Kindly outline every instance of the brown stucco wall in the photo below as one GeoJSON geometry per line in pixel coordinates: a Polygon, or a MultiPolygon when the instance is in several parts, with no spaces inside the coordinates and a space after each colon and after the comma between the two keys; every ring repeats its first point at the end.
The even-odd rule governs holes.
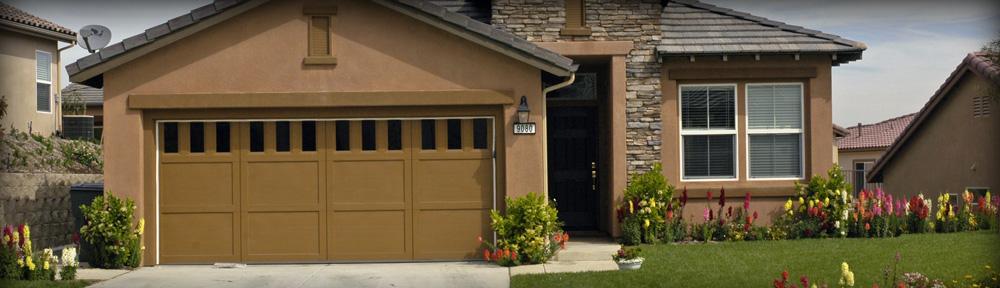
{"type": "Polygon", "coordinates": [[[831,62],[829,56],[802,56],[797,61],[790,55],[762,56],[757,61],[751,56],[730,56],[726,62],[719,56],[696,57],[694,63],[688,58],[668,58],[664,63],[661,84],[663,98],[662,111],[663,127],[661,156],[663,160],[664,173],[671,183],[679,189],[686,187],[693,198],[704,197],[706,191],[711,190],[717,195],[720,188],[725,188],[730,195],[742,195],[749,191],[754,197],[769,196],[788,196],[794,191],[794,180],[748,180],[747,165],[746,104],[745,83],[803,82],[804,150],[804,176],[823,175],[834,164],[829,149],[833,146],[831,104],[831,62]],[[680,125],[678,115],[678,86],[684,84],[709,84],[714,83],[737,83],[737,179],[728,181],[681,181],[680,161],[680,125]],[[702,79],[673,79],[681,74],[689,75],[704,75],[702,79]]]}
{"type": "Polygon", "coordinates": [[[32,133],[48,136],[58,130],[59,104],[55,99],[59,99],[58,71],[62,68],[58,63],[57,41],[3,29],[0,29],[0,96],[6,96],[7,106],[7,113],[1,121],[0,125],[6,129],[14,128],[20,131],[28,131],[30,126],[32,133]],[[51,74],[52,80],[50,102],[52,112],[38,112],[36,100],[36,50],[44,51],[52,54],[51,74]]]}
{"type": "Polygon", "coordinates": [[[936,195],[947,192],[960,193],[968,187],[989,187],[996,191],[1000,186],[1000,125],[1000,118],[996,112],[999,105],[995,102],[991,102],[993,115],[988,117],[974,118],[972,114],[972,97],[984,95],[986,82],[973,73],[967,72],[948,93],[939,105],[928,116],[883,169],[883,183],[886,191],[897,195],[914,195],[921,192],[927,195],[936,195]]]}
{"type": "Polygon", "coordinates": [[[880,159],[885,151],[884,147],[880,149],[861,151],[838,151],[838,163],[842,169],[853,170],[854,168],[854,161],[863,160],[876,160],[880,159]]]}
{"type": "MultiPolygon", "coordinates": [[[[134,94],[344,91],[409,91],[479,89],[506,91],[512,97],[528,96],[530,107],[541,107],[540,70],[367,1],[337,1],[338,11],[332,22],[334,56],[339,60],[335,66],[304,66],[301,61],[306,54],[306,18],[302,13],[303,1],[273,1],[105,73],[105,131],[104,135],[106,188],[114,193],[136,199],[148,220],[155,217],[151,179],[155,174],[150,171],[156,164],[145,160],[143,150],[151,149],[152,143],[143,139],[153,136],[151,130],[142,123],[151,123],[153,115],[127,109],[127,96],[134,94]]],[[[541,137],[546,134],[543,129],[533,136],[513,135],[511,129],[504,129],[503,144],[507,157],[503,160],[506,191],[499,191],[500,195],[514,196],[543,191],[541,137]]],[[[505,105],[503,109],[505,127],[509,127],[516,110],[515,105],[505,105]]],[[[534,122],[544,121],[540,109],[532,109],[534,122]]],[[[147,235],[146,247],[154,247],[155,231],[147,235]]],[[[150,264],[155,248],[147,249],[146,264],[150,264]]],[[[297,114],[299,110],[280,109],[282,114],[297,114]]],[[[307,117],[310,110],[302,110],[302,117],[307,117]]],[[[243,114],[252,119],[255,114],[243,114]]]]}

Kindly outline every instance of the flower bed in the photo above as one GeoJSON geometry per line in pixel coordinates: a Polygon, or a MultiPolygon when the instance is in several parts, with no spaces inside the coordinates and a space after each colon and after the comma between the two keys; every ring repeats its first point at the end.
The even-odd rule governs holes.
{"type": "MultiPolygon", "coordinates": [[[[0,280],[20,280],[51,281],[56,279],[57,270],[60,260],[50,248],[43,249],[40,253],[33,250],[29,225],[24,224],[16,226],[8,225],[3,227],[2,232],[3,238],[0,244],[0,280]]],[[[75,248],[67,247],[62,250],[62,270],[59,274],[63,280],[74,280],[77,263],[75,248]]]]}

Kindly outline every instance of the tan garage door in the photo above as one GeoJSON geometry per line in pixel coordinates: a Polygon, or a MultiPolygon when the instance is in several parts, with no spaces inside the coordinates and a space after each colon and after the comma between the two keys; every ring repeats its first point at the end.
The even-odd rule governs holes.
{"type": "Polygon", "coordinates": [[[494,187],[494,123],[491,118],[454,118],[450,119],[392,119],[301,121],[194,121],[158,123],[159,177],[159,263],[203,263],[223,261],[261,262],[315,262],[345,260],[400,260],[467,259],[476,257],[476,236],[489,234],[488,210],[493,207],[494,187]]]}

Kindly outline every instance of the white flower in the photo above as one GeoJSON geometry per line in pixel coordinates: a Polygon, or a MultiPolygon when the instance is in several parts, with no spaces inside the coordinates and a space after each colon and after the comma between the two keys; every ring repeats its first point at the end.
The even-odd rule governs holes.
{"type": "Polygon", "coordinates": [[[62,250],[62,254],[61,261],[64,266],[78,266],[76,248],[72,247],[67,247],[62,250]]]}
{"type": "Polygon", "coordinates": [[[840,227],[840,221],[835,221],[834,226],[837,229],[841,228],[840,227]]]}
{"type": "Polygon", "coordinates": [[[849,215],[849,211],[847,209],[843,209],[845,210],[842,210],[841,220],[845,220],[844,221],[848,220],[849,215]]]}

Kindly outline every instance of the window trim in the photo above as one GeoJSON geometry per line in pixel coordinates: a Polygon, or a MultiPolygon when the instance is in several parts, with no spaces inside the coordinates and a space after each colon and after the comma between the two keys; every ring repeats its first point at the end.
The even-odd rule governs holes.
{"type": "Polygon", "coordinates": [[[306,33],[306,52],[303,58],[303,65],[337,65],[337,59],[335,55],[333,33],[334,19],[338,12],[338,6],[303,6],[303,14],[306,19],[307,28],[306,33]],[[327,18],[328,24],[326,28],[327,40],[327,45],[328,55],[311,55],[312,46],[311,33],[314,17],[323,17],[327,18]]]}
{"type": "MultiPolygon", "coordinates": [[[[744,148],[746,159],[745,164],[747,173],[746,177],[748,181],[763,181],[802,180],[806,179],[805,172],[805,130],[805,111],[804,100],[805,96],[804,89],[804,83],[800,82],[759,82],[755,83],[746,83],[744,86],[744,95],[748,95],[750,86],[792,85],[798,85],[800,89],[800,95],[799,99],[800,107],[800,129],[794,129],[787,128],[779,129],[751,129],[748,124],[745,128],[744,136],[747,144],[744,148]],[[749,149],[750,143],[750,135],[754,134],[762,135],[785,134],[799,134],[800,146],[800,162],[799,177],[752,177],[751,170],[749,149]]],[[[744,108],[744,117],[747,117],[747,123],[749,123],[749,99],[746,99],[747,104],[744,108]]]]}
{"type": "Polygon", "coordinates": [[[679,84],[677,90],[677,99],[678,141],[680,176],[680,182],[734,182],[740,180],[739,153],[739,127],[740,123],[738,110],[740,97],[737,83],[712,83],[710,84],[679,84]],[[682,90],[686,87],[732,87],[734,95],[734,107],[733,111],[734,127],[732,130],[711,129],[693,129],[686,131],[683,127],[683,111],[682,90]],[[684,136],[697,136],[700,135],[734,135],[733,159],[734,175],[731,177],[716,177],[712,176],[693,178],[686,178],[684,166],[684,136]]]}
{"type": "Polygon", "coordinates": [[[586,24],[587,19],[586,6],[586,1],[582,0],[565,0],[563,4],[565,24],[559,33],[562,36],[588,36],[592,35],[592,31],[586,24]],[[579,3],[580,13],[579,17],[580,23],[570,23],[570,18],[568,6],[570,2],[579,3]]]}
{"type": "Polygon", "coordinates": [[[34,81],[35,79],[35,93],[34,93],[36,101],[36,113],[49,114],[53,114],[55,109],[53,109],[54,104],[53,101],[53,80],[52,65],[54,60],[51,53],[47,51],[35,50],[35,56],[36,64],[34,81]],[[38,76],[38,70],[37,66],[38,60],[38,53],[48,54],[49,58],[49,81],[40,80],[38,76]],[[49,103],[49,107],[48,111],[39,110],[38,101],[37,103],[38,85],[36,84],[45,84],[49,85],[49,90],[47,98],[49,103]]]}

